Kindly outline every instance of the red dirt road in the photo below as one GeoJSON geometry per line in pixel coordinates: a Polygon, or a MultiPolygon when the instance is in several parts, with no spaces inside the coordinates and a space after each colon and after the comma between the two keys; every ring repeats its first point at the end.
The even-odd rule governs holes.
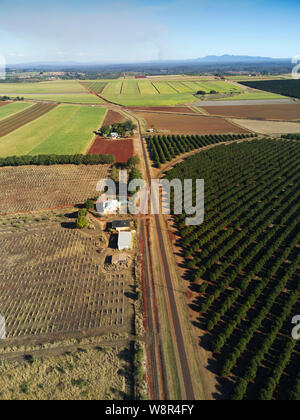
{"type": "Polygon", "coordinates": [[[216,106],[202,107],[205,111],[211,115],[216,115],[228,117],[237,117],[254,119],[267,120],[286,120],[288,121],[300,119],[300,104],[284,104],[280,105],[258,105],[254,106],[250,105],[234,106],[216,106]]]}
{"type": "Polygon", "coordinates": [[[127,162],[129,158],[133,156],[134,151],[133,144],[133,139],[115,140],[107,140],[100,137],[96,137],[95,141],[88,152],[88,154],[111,154],[115,156],[117,162],[127,162]]]}

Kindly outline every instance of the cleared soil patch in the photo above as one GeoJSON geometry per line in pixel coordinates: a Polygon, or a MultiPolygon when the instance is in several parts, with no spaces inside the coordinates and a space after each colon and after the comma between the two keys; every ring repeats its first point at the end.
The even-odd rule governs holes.
{"type": "Polygon", "coordinates": [[[97,195],[96,187],[97,183],[100,179],[107,178],[109,166],[102,165],[98,166],[55,165],[46,167],[40,166],[14,167],[0,168],[0,213],[24,212],[33,210],[53,208],[66,205],[72,205],[84,202],[84,200],[97,195]]]}
{"type": "Polygon", "coordinates": [[[133,111],[148,111],[167,112],[182,113],[186,113],[195,114],[195,112],[191,109],[187,107],[131,107],[127,109],[129,109],[133,111]]]}
{"type": "Polygon", "coordinates": [[[249,118],[263,120],[295,120],[300,119],[300,104],[288,104],[284,105],[267,105],[245,106],[219,106],[201,107],[211,115],[229,116],[234,117],[249,118]]]}
{"type": "Polygon", "coordinates": [[[249,120],[245,119],[238,119],[232,121],[237,124],[238,124],[246,129],[259,133],[269,135],[273,135],[295,133],[300,133],[300,123],[292,122],[265,121],[249,120]]]}
{"type": "Polygon", "coordinates": [[[246,133],[250,132],[245,128],[240,128],[223,119],[196,115],[173,115],[149,113],[141,113],[138,115],[146,121],[148,128],[154,126],[157,131],[165,132],[175,134],[205,134],[246,133]]]}
{"type": "Polygon", "coordinates": [[[128,159],[133,156],[134,150],[133,143],[133,139],[114,140],[110,140],[104,139],[100,137],[96,137],[94,143],[88,152],[90,154],[111,154],[115,156],[117,162],[127,162],[128,159]]]}
{"type": "Polygon", "coordinates": [[[0,101],[0,107],[4,105],[6,105],[12,102],[4,102],[0,101]]]}
{"type": "Polygon", "coordinates": [[[105,118],[103,125],[109,125],[109,126],[116,123],[121,123],[126,121],[126,119],[123,115],[116,111],[110,110],[109,110],[105,118]]]}
{"type": "Polygon", "coordinates": [[[0,137],[2,137],[17,129],[30,122],[40,117],[48,112],[57,106],[56,104],[42,104],[40,103],[28,108],[23,111],[11,116],[0,122],[0,137]]]}

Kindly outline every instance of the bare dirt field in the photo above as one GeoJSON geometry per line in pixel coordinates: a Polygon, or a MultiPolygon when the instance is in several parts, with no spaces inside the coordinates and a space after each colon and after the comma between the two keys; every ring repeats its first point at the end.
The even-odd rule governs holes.
{"type": "Polygon", "coordinates": [[[126,121],[126,119],[123,115],[116,111],[112,110],[108,110],[107,114],[103,123],[103,125],[108,125],[110,126],[116,123],[121,123],[126,121]]]}
{"type": "Polygon", "coordinates": [[[173,115],[149,113],[139,113],[139,117],[145,120],[148,128],[154,126],[157,131],[175,134],[214,134],[237,133],[248,133],[249,131],[245,128],[240,128],[223,119],[203,116],[199,115],[173,115]]]}
{"type": "Polygon", "coordinates": [[[0,101],[0,106],[3,106],[8,104],[12,102],[6,102],[0,101]]]}
{"type": "Polygon", "coordinates": [[[110,233],[104,232],[101,225],[96,219],[89,217],[90,228],[81,231],[75,228],[77,211],[68,209],[67,213],[62,211],[35,213],[25,215],[3,216],[0,220],[0,242],[1,256],[5,263],[0,266],[0,312],[6,322],[6,345],[15,340],[30,340],[40,338],[76,336],[80,333],[91,335],[107,333],[120,333],[133,334],[135,296],[132,292],[135,286],[136,277],[133,273],[135,265],[135,251],[129,251],[128,264],[118,269],[108,270],[106,265],[108,256],[114,252],[114,248],[110,244],[110,233]]]}
{"type": "Polygon", "coordinates": [[[78,348],[74,351],[64,352],[60,354],[50,354],[42,358],[8,361],[0,366],[0,390],[1,400],[115,400],[132,399],[132,374],[130,346],[110,347],[100,347],[95,345],[89,348],[78,348]]]}
{"type": "Polygon", "coordinates": [[[150,111],[163,112],[182,113],[195,114],[195,111],[188,107],[128,107],[129,110],[134,111],[139,111],[152,112],[150,111]]]}
{"type": "Polygon", "coordinates": [[[133,156],[134,152],[133,139],[114,140],[110,140],[104,139],[100,137],[96,137],[96,138],[92,146],[88,152],[90,154],[111,154],[115,156],[117,162],[127,162],[129,158],[133,156]]]}
{"type": "Polygon", "coordinates": [[[300,123],[292,122],[265,121],[252,120],[242,119],[232,119],[233,123],[237,124],[244,128],[261,134],[270,135],[276,135],[294,133],[300,133],[300,123]]]}
{"type": "Polygon", "coordinates": [[[87,199],[97,195],[96,186],[99,180],[107,178],[109,166],[105,165],[89,166],[63,165],[55,165],[53,166],[34,166],[14,167],[0,168],[0,194],[1,198],[0,207],[0,213],[7,213],[33,211],[39,209],[46,209],[55,208],[61,206],[78,204],[83,202],[87,199]]]}
{"type": "Polygon", "coordinates": [[[272,105],[243,106],[219,106],[203,107],[203,109],[211,115],[217,115],[229,117],[236,117],[256,119],[263,120],[296,120],[300,119],[300,103],[298,104],[272,105]]]}

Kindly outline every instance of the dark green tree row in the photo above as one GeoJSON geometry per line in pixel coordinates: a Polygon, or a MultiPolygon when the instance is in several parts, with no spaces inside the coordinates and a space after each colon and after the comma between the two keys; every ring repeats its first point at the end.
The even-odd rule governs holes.
{"type": "Polygon", "coordinates": [[[27,155],[23,156],[11,156],[13,157],[0,158],[0,167],[11,166],[39,165],[43,166],[45,165],[68,164],[74,164],[78,165],[82,164],[87,165],[110,164],[114,163],[116,159],[114,155],[92,154],[85,155],[79,154],[74,155],[43,155],[31,156],[27,155]]]}
{"type": "Polygon", "coordinates": [[[295,140],[300,140],[300,134],[286,134],[288,135],[283,135],[281,136],[283,140],[284,139],[295,140]]]}
{"type": "Polygon", "coordinates": [[[234,140],[243,139],[257,136],[253,134],[225,134],[223,135],[208,135],[204,136],[196,135],[187,135],[189,136],[182,135],[154,136],[147,139],[152,160],[155,162],[158,167],[167,162],[182,154],[207,146],[218,143],[234,141],[234,140]]]}
{"type": "MultiPolygon", "coordinates": [[[[249,381],[254,381],[257,393],[261,392],[256,381],[257,372],[254,360],[258,362],[258,368],[268,372],[266,376],[270,375],[270,370],[265,363],[265,359],[270,349],[282,335],[283,324],[291,314],[291,310],[299,301],[299,285],[297,281],[297,270],[299,263],[299,254],[297,246],[299,242],[300,208],[300,149],[298,143],[271,139],[263,139],[217,147],[200,153],[179,164],[167,174],[167,179],[205,179],[205,222],[199,226],[185,226],[186,213],[174,216],[180,237],[179,242],[183,249],[187,269],[191,279],[200,284],[199,306],[198,311],[205,321],[205,328],[210,331],[210,342],[219,366],[219,373],[226,377],[236,368],[245,373],[238,379],[234,392],[235,399],[244,398],[247,394],[249,381]],[[266,344],[256,347],[257,340],[262,343],[260,330],[267,317],[275,320],[273,325],[266,335],[266,344]],[[251,360],[250,368],[247,372],[248,365],[244,365],[244,360],[251,360]],[[255,358],[257,350],[261,359],[255,358]]],[[[296,389],[296,376],[291,382],[296,389]]],[[[170,155],[176,152],[168,148],[170,155]]]]}

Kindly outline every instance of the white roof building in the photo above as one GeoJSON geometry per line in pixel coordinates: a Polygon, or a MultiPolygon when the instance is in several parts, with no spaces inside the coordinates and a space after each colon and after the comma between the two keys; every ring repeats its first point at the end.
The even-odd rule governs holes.
{"type": "Polygon", "coordinates": [[[132,233],[130,232],[120,232],[118,238],[118,248],[120,251],[133,248],[132,247],[132,233]]]}
{"type": "Polygon", "coordinates": [[[109,135],[111,135],[111,138],[118,138],[119,134],[117,132],[113,132],[109,135]]]}

